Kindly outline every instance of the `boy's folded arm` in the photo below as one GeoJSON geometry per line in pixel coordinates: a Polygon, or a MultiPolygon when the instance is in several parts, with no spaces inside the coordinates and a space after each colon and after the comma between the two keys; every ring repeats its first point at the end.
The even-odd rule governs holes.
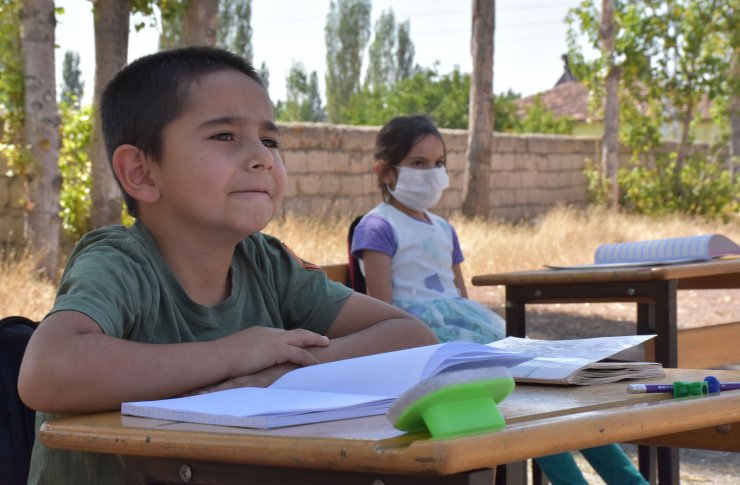
{"type": "Polygon", "coordinates": [[[283,363],[305,365],[316,363],[316,359],[303,347],[328,345],[327,338],[304,330],[286,331],[263,327],[254,327],[214,341],[165,344],[152,344],[129,341],[104,335],[94,321],[81,313],[65,311],[52,314],[46,318],[35,332],[28,345],[19,375],[19,390],[21,397],[28,406],[37,410],[62,414],[92,412],[117,409],[122,402],[165,398],[283,363]]]}
{"type": "Polygon", "coordinates": [[[330,346],[309,348],[310,352],[317,357],[319,361],[324,362],[414,347],[439,343],[432,331],[420,321],[411,315],[391,305],[359,293],[353,293],[347,300],[325,335],[331,338],[330,346]]]}

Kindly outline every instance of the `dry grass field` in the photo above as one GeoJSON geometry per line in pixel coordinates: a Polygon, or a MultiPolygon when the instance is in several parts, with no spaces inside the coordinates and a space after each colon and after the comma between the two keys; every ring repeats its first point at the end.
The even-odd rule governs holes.
{"type": "MultiPolygon", "coordinates": [[[[600,209],[581,210],[557,208],[532,224],[512,224],[495,221],[471,220],[455,217],[451,220],[459,235],[465,257],[463,272],[468,280],[476,274],[537,269],[546,264],[575,264],[592,262],[595,249],[602,243],[662,238],[712,233],[721,233],[740,243],[740,217],[730,223],[710,222],[699,219],[677,216],[654,218],[608,212],[600,209]]],[[[530,336],[537,338],[566,338],[633,333],[634,306],[621,303],[578,305],[544,305],[528,314],[530,336]]],[[[264,231],[278,237],[305,259],[320,264],[347,262],[346,234],[352,215],[342,218],[311,218],[286,217],[273,221],[264,231]]],[[[20,251],[0,255],[0,316],[21,314],[37,320],[42,319],[53,303],[55,287],[49,282],[41,280],[35,276],[33,255],[20,251]]],[[[740,321],[740,290],[681,292],[678,309],[680,326],[699,326],[720,321],[740,321]]],[[[735,484],[740,473],[740,454],[681,450],[681,483],[726,485],[735,484]]],[[[495,287],[472,287],[468,285],[470,296],[503,313],[503,289],[495,287]]],[[[578,458],[590,484],[603,483],[583,459],[578,458]]],[[[634,447],[627,447],[629,454],[634,457],[634,447]]]]}
{"type": "MultiPolygon", "coordinates": [[[[476,274],[524,270],[540,268],[545,264],[575,264],[592,262],[594,252],[598,245],[605,243],[711,233],[721,233],[740,243],[740,217],[731,223],[709,222],[699,219],[675,216],[656,218],[607,212],[601,209],[579,210],[558,207],[533,224],[511,224],[493,220],[467,220],[461,217],[453,217],[451,221],[458,233],[466,260],[463,264],[463,272],[467,279],[476,274]]],[[[345,218],[311,218],[287,216],[273,221],[264,231],[281,239],[303,258],[317,264],[326,264],[347,262],[346,234],[352,215],[345,218]]],[[[54,288],[52,284],[35,277],[34,256],[21,250],[0,254],[0,315],[23,314],[35,319],[42,318],[53,302],[54,288]]],[[[495,307],[499,301],[496,288],[470,288],[472,297],[483,300],[495,307]]]]}

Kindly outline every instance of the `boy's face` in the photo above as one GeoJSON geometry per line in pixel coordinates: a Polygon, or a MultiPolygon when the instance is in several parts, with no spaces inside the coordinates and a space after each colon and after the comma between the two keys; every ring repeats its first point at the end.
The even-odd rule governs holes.
{"type": "Polygon", "coordinates": [[[263,87],[243,73],[233,70],[224,70],[205,75],[191,84],[182,115],[167,125],[163,131],[163,149],[160,163],[152,165],[161,196],[157,202],[164,211],[159,213],[168,219],[167,225],[177,224],[191,231],[205,230],[209,236],[226,235],[240,239],[263,229],[275,215],[283,198],[286,184],[286,172],[278,150],[279,134],[275,124],[272,105],[263,87]]]}

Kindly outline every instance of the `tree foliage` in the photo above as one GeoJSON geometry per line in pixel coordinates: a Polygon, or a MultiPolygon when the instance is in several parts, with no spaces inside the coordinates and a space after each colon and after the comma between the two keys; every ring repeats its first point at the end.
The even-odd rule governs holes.
{"type": "Polygon", "coordinates": [[[565,134],[563,135],[572,134],[574,121],[567,117],[558,117],[544,105],[539,95],[537,95],[533,103],[525,109],[525,117],[513,120],[510,131],[516,133],[565,134]]]}
{"type": "Polygon", "coordinates": [[[60,198],[62,225],[65,236],[71,241],[76,241],[90,228],[89,224],[91,197],[91,164],[87,154],[90,142],[91,120],[91,106],[79,108],[73,103],[65,101],[60,103],[61,123],[61,144],[59,154],[59,167],[62,178],[62,186],[60,198]]]}
{"type": "MultiPolygon", "coordinates": [[[[616,61],[623,72],[620,83],[621,117],[624,122],[620,135],[621,141],[631,148],[644,149],[646,142],[660,142],[662,137],[654,138],[653,133],[660,134],[664,126],[678,126],[677,137],[683,145],[679,149],[679,157],[691,137],[689,129],[697,117],[697,106],[702,97],[722,105],[730,92],[727,81],[732,39],[737,37],[737,13],[730,2],[715,0],[640,0],[616,2],[615,20],[619,26],[615,46],[616,61]],[[628,131],[635,120],[644,127],[637,131],[628,131]],[[655,129],[645,131],[644,124],[647,120],[655,129]],[[642,124],[636,117],[646,118],[642,124]]],[[[599,14],[593,0],[585,0],[579,7],[570,11],[567,20],[569,24],[569,54],[574,72],[594,94],[592,106],[597,109],[601,106],[606,65],[604,57],[587,58],[586,48],[598,49],[599,14]],[[584,36],[587,46],[580,44],[584,36]]],[[[716,121],[725,127],[728,123],[725,118],[716,121]]]]}
{"type": "Polygon", "coordinates": [[[0,155],[5,160],[7,167],[7,174],[13,175],[17,174],[24,175],[30,168],[30,155],[23,142],[24,100],[23,63],[21,52],[20,26],[19,21],[21,4],[20,0],[2,0],[2,7],[0,11],[0,71],[4,74],[0,75],[0,111],[3,125],[0,131],[0,155]]]}
{"type": "Polygon", "coordinates": [[[318,75],[316,71],[312,71],[310,75],[306,72],[303,64],[294,62],[286,79],[287,100],[278,102],[276,108],[276,116],[278,120],[287,121],[299,121],[320,122],[326,120],[326,113],[323,107],[319,90],[318,75]]]}
{"type": "MultiPolygon", "coordinates": [[[[691,202],[699,194],[720,199],[726,182],[737,197],[737,179],[733,174],[707,168],[709,157],[690,154],[691,130],[698,120],[698,105],[705,99],[715,104],[714,122],[724,130],[728,126],[729,116],[726,108],[738,89],[729,76],[729,65],[732,53],[740,41],[737,3],[717,0],[623,0],[616,2],[615,21],[619,27],[615,43],[615,61],[621,70],[619,93],[621,125],[620,140],[632,153],[631,167],[620,169],[617,179],[620,186],[620,204],[641,211],[655,211],[650,204],[634,203],[637,193],[669,208],[700,213],[717,213],[722,211],[701,208],[702,204],[691,202]],[[655,154],[666,135],[678,138],[676,152],[666,156],[655,154]],[[671,203],[659,195],[661,190],[667,190],[679,202],[671,203]],[[697,186],[713,188],[697,192],[697,186]]],[[[570,11],[567,20],[570,26],[568,35],[571,64],[577,76],[584,81],[594,95],[591,106],[595,110],[601,108],[606,67],[605,57],[587,58],[586,49],[598,50],[599,15],[593,0],[585,0],[579,7],[570,11]],[[580,43],[585,37],[586,45],[580,43]]],[[[602,193],[610,188],[601,186],[598,191],[602,193]]]]}
{"type": "Polygon", "coordinates": [[[82,79],[82,73],[80,69],[80,57],[78,52],[66,51],[64,55],[61,91],[61,101],[75,107],[79,108],[82,97],[84,93],[84,82],[82,79]]]}
{"type": "Polygon", "coordinates": [[[251,16],[251,0],[220,0],[219,5],[217,29],[217,46],[218,46],[243,57],[251,64],[253,60],[251,16]]]}
{"type": "Polygon", "coordinates": [[[382,86],[376,89],[363,88],[360,92],[354,94],[342,111],[342,118],[349,124],[382,125],[395,116],[415,114],[426,114],[431,116],[441,128],[467,128],[470,75],[461,73],[457,68],[447,75],[440,75],[436,68],[421,69],[411,76],[394,84],[392,89],[382,86]]]}
{"type": "Polygon", "coordinates": [[[337,0],[331,2],[325,30],[326,54],[326,96],[328,120],[333,123],[347,122],[343,117],[344,109],[353,95],[359,92],[364,50],[369,39],[370,33],[371,0],[337,0]]]}

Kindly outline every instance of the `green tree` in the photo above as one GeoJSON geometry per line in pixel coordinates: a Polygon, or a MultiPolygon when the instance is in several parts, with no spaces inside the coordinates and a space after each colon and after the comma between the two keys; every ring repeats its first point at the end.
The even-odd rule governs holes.
{"type": "Polygon", "coordinates": [[[470,75],[461,73],[458,68],[445,75],[439,75],[436,67],[428,69],[420,69],[411,76],[398,82],[390,89],[384,86],[374,90],[367,88],[353,95],[342,114],[346,123],[353,124],[382,125],[392,118],[399,115],[424,114],[431,116],[440,127],[463,129],[467,128],[470,75]]]}
{"type": "Polygon", "coordinates": [[[377,89],[383,86],[389,87],[393,85],[396,80],[396,66],[394,54],[396,47],[396,24],[394,15],[392,10],[382,12],[375,25],[374,37],[369,49],[369,64],[367,70],[365,82],[365,86],[371,90],[377,89]]]}
{"type": "Polygon", "coordinates": [[[287,98],[285,102],[279,101],[276,107],[276,118],[282,121],[303,121],[318,122],[325,121],[326,115],[321,100],[318,83],[318,76],[315,70],[308,76],[303,64],[294,62],[286,79],[287,98]]]}
{"type": "Polygon", "coordinates": [[[221,47],[241,56],[250,63],[253,61],[251,15],[251,0],[220,0],[218,13],[217,34],[217,46],[221,47]]]}
{"type": "Polygon", "coordinates": [[[513,132],[518,122],[517,112],[518,107],[515,101],[522,96],[510,89],[505,92],[494,96],[494,132],[513,132]]]}
{"type": "MultiPolygon", "coordinates": [[[[738,87],[730,81],[729,68],[733,49],[739,44],[737,3],[714,0],[615,1],[614,23],[619,27],[614,44],[613,66],[620,69],[619,91],[620,107],[620,141],[632,151],[633,166],[628,169],[637,174],[655,174],[663,189],[680,202],[668,204],[680,211],[696,205],[679,201],[693,197],[694,187],[686,184],[697,177],[689,174],[703,173],[722,186],[722,176],[701,170],[706,158],[690,157],[691,129],[697,118],[697,108],[701,99],[708,99],[718,107],[728,107],[738,87]],[[667,156],[658,154],[656,149],[662,141],[663,130],[675,129],[678,141],[675,152],[667,156]]],[[[599,15],[593,0],[586,0],[577,8],[570,11],[567,20],[570,26],[568,35],[571,64],[577,76],[584,81],[594,95],[592,108],[599,109],[603,103],[604,77],[610,68],[604,56],[588,58],[585,50],[599,51],[599,15]],[[580,43],[585,36],[586,46],[580,43]]],[[[617,174],[620,193],[620,204],[624,205],[626,195],[635,201],[635,192],[649,197],[646,188],[651,182],[637,183],[638,177],[617,174]]],[[[728,110],[716,109],[723,114],[714,121],[725,128],[729,120],[728,110]]],[[[645,205],[631,203],[632,207],[642,210],[645,205]]],[[[738,183],[729,174],[729,186],[738,183]]],[[[601,187],[603,193],[610,187],[601,187]]]]}
{"type": "Polygon", "coordinates": [[[407,21],[397,25],[392,9],[382,13],[375,24],[373,40],[369,49],[369,60],[364,87],[377,92],[382,86],[390,90],[398,82],[411,76],[414,71],[414,60],[415,48],[409,34],[410,25],[407,21]]]}
{"type": "Polygon", "coordinates": [[[534,103],[527,107],[523,118],[514,123],[511,131],[515,133],[530,133],[553,134],[572,134],[573,128],[573,120],[567,117],[556,117],[553,112],[548,109],[541,100],[539,94],[535,99],[534,103]]]}
{"type": "Polygon", "coordinates": [[[61,141],[58,164],[62,178],[62,186],[60,198],[62,225],[66,238],[70,241],[76,241],[89,230],[90,207],[91,203],[91,165],[88,155],[90,140],[91,107],[87,106],[79,109],[64,101],[60,104],[61,122],[61,141]]]}
{"type": "Polygon", "coordinates": [[[6,165],[4,172],[14,175],[25,176],[30,167],[30,158],[23,142],[24,98],[23,65],[19,21],[21,6],[20,0],[3,0],[0,10],[0,70],[3,74],[0,78],[0,111],[2,115],[2,129],[0,129],[0,155],[6,165]]]}
{"type": "MultiPolygon", "coordinates": [[[[726,82],[731,52],[730,39],[736,37],[737,13],[731,2],[723,2],[716,0],[637,0],[615,2],[615,22],[619,27],[615,44],[615,65],[621,69],[620,98],[622,126],[620,132],[621,141],[638,150],[644,149],[646,142],[660,142],[660,138],[653,138],[652,133],[661,131],[662,127],[674,125],[678,127],[677,171],[681,167],[688,152],[688,145],[691,140],[690,129],[696,117],[698,103],[703,97],[723,104],[730,93],[726,82]],[[635,120],[635,116],[648,117],[653,129],[645,131],[644,120],[635,120]],[[633,122],[643,125],[642,129],[629,131],[633,122]]],[[[569,24],[569,47],[571,64],[577,76],[584,81],[595,94],[593,106],[601,106],[607,66],[603,57],[588,59],[585,53],[586,48],[599,50],[599,14],[592,0],[585,0],[579,7],[570,11],[567,20],[569,24]],[[584,35],[589,46],[580,45],[584,35]]]]}
{"type": "Polygon", "coordinates": [[[360,91],[361,87],[360,82],[363,59],[363,53],[369,39],[370,33],[371,5],[370,0],[339,0],[330,2],[330,7],[325,28],[326,58],[326,93],[328,120],[333,123],[340,123],[345,121],[342,114],[351,97],[360,91]]]}
{"type": "Polygon", "coordinates": [[[79,108],[84,91],[84,82],[82,79],[82,74],[80,68],[80,55],[76,52],[66,51],[64,57],[62,76],[61,95],[61,101],[75,108],[79,108]]]}
{"type": "Polygon", "coordinates": [[[410,37],[410,23],[408,20],[398,25],[397,34],[396,63],[396,82],[400,81],[409,77],[414,74],[415,68],[414,63],[415,47],[410,37]]]}
{"type": "Polygon", "coordinates": [[[188,3],[177,0],[157,0],[156,2],[159,7],[161,18],[161,28],[159,38],[159,50],[166,50],[176,48],[183,45],[182,38],[183,16],[188,3]]]}

